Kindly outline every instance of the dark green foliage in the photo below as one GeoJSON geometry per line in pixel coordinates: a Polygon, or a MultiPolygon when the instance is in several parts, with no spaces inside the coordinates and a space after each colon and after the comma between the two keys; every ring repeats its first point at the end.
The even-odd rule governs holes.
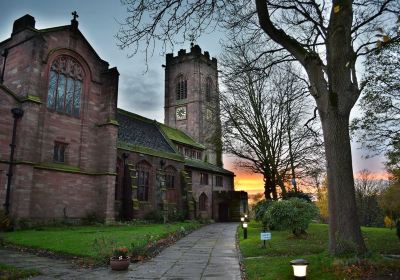
{"type": "Polygon", "coordinates": [[[7,215],[5,214],[4,210],[0,210],[0,231],[7,231],[12,230],[13,226],[13,224],[11,218],[7,215]]]}
{"type": "Polygon", "coordinates": [[[42,274],[36,269],[22,269],[11,265],[0,263],[0,279],[8,279],[10,280],[25,279],[33,277],[42,274]]]}
{"type": "Polygon", "coordinates": [[[163,214],[162,212],[158,210],[154,210],[146,214],[144,218],[146,219],[144,220],[149,220],[154,222],[157,223],[162,223],[164,221],[163,214]]]}
{"type": "Polygon", "coordinates": [[[263,221],[264,226],[268,228],[273,228],[277,230],[288,230],[292,231],[295,236],[299,236],[304,233],[312,219],[314,219],[318,214],[318,208],[312,203],[307,202],[302,199],[297,198],[293,198],[289,200],[274,201],[268,208],[264,216],[263,221]]]}
{"type": "Polygon", "coordinates": [[[364,194],[357,190],[356,191],[356,196],[357,212],[359,219],[359,221],[362,226],[377,227],[384,227],[384,214],[378,203],[378,195],[376,194],[368,195],[364,194]]]}
{"type": "Polygon", "coordinates": [[[286,199],[297,198],[302,199],[308,202],[312,202],[311,197],[307,194],[301,191],[297,191],[291,190],[287,192],[282,198],[288,200],[286,199]]]}
{"type": "Polygon", "coordinates": [[[362,110],[362,115],[358,118],[354,119],[351,126],[352,131],[357,132],[356,136],[361,144],[365,147],[377,153],[385,153],[389,159],[389,163],[399,167],[399,160],[400,148],[400,113],[399,109],[400,103],[400,41],[389,44],[377,52],[373,52],[368,55],[364,64],[366,72],[362,82],[364,86],[359,106],[362,110]]]}
{"type": "Polygon", "coordinates": [[[265,199],[258,201],[253,207],[254,214],[255,216],[255,220],[258,221],[262,221],[265,213],[268,207],[272,202],[271,200],[266,200],[265,199]]]}
{"type": "Polygon", "coordinates": [[[400,198],[400,182],[395,182],[392,184],[387,188],[385,190],[382,194],[379,199],[379,204],[382,208],[386,216],[396,223],[396,233],[400,240],[400,202],[399,204],[400,198]]]}

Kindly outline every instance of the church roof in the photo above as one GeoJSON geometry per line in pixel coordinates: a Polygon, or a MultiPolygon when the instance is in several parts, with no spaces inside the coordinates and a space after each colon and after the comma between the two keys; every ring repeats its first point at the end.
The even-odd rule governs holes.
{"type": "Polygon", "coordinates": [[[118,140],[120,148],[123,143],[125,147],[130,146],[139,152],[148,153],[158,156],[176,159],[182,159],[182,156],[174,149],[173,145],[163,134],[159,128],[157,122],[127,111],[118,108],[117,116],[117,120],[119,124],[118,135],[118,140]]]}
{"type": "Polygon", "coordinates": [[[204,145],[201,144],[197,142],[192,138],[181,130],[170,127],[164,124],[159,124],[161,128],[168,138],[175,142],[176,142],[194,147],[200,149],[204,150],[205,149],[204,145]]]}
{"type": "Polygon", "coordinates": [[[221,167],[199,160],[191,159],[185,159],[185,166],[191,167],[192,168],[201,170],[210,171],[217,173],[232,175],[234,174],[234,173],[221,167]]]}

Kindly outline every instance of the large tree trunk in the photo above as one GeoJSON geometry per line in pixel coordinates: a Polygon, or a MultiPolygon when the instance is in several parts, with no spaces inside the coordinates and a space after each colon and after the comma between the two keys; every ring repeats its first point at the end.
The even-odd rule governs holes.
{"type": "Polygon", "coordinates": [[[329,210],[329,249],[332,254],[339,254],[355,252],[364,253],[366,249],[361,233],[358,219],[356,206],[350,141],[349,132],[349,113],[344,115],[339,114],[333,107],[330,107],[325,114],[321,112],[321,119],[324,135],[325,147],[327,166],[328,188],[329,210]]]}

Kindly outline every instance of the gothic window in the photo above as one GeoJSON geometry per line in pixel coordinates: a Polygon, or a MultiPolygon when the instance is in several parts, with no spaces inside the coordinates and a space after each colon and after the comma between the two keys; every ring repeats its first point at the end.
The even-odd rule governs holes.
{"type": "Polygon", "coordinates": [[[206,173],[201,173],[200,176],[200,184],[203,185],[208,185],[208,174],[206,173]]]}
{"type": "Polygon", "coordinates": [[[61,162],[61,163],[65,162],[65,153],[67,145],[66,143],[56,142],[54,144],[53,161],[56,162],[61,162]]]}
{"type": "Polygon", "coordinates": [[[84,76],[83,69],[76,60],[68,56],[61,56],[54,60],[50,69],[47,102],[47,107],[56,111],[77,117],[80,115],[80,110],[82,90],[82,85],[84,76]]]}
{"type": "Polygon", "coordinates": [[[221,176],[216,176],[216,181],[215,185],[221,187],[223,186],[223,177],[221,176]]]}
{"type": "Polygon", "coordinates": [[[176,169],[174,167],[170,166],[169,165],[166,169],[165,167],[165,174],[166,172],[165,178],[166,188],[169,189],[174,189],[175,187],[175,179],[176,169]]]}
{"type": "Polygon", "coordinates": [[[150,170],[151,166],[145,162],[139,162],[137,166],[137,183],[138,187],[137,194],[137,199],[140,201],[148,201],[149,193],[149,180],[150,170]]]}
{"type": "Polygon", "coordinates": [[[186,99],[187,97],[187,81],[184,77],[183,75],[179,75],[176,80],[176,99],[179,100],[186,99]]]}
{"type": "Polygon", "coordinates": [[[204,192],[200,195],[199,200],[199,210],[202,211],[206,211],[207,209],[207,200],[208,200],[207,196],[204,192]]]}
{"type": "Polygon", "coordinates": [[[213,83],[211,78],[209,76],[206,80],[206,101],[209,102],[211,101],[212,97],[212,93],[213,83]]]}

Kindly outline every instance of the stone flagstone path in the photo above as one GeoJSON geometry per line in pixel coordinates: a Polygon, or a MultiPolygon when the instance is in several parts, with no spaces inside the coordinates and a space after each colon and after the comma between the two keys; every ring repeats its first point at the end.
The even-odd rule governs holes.
{"type": "Polygon", "coordinates": [[[92,269],[74,268],[71,263],[67,261],[50,259],[26,253],[0,249],[0,263],[7,263],[22,268],[36,268],[44,274],[30,279],[94,279],[98,280],[115,279],[163,279],[175,280],[198,279],[221,280],[225,279],[230,280],[241,280],[238,253],[235,244],[235,236],[237,223],[217,223],[202,227],[183,238],[171,246],[165,249],[156,257],[149,261],[143,263],[131,264],[128,271],[120,272],[116,272],[104,267],[92,269]]]}

